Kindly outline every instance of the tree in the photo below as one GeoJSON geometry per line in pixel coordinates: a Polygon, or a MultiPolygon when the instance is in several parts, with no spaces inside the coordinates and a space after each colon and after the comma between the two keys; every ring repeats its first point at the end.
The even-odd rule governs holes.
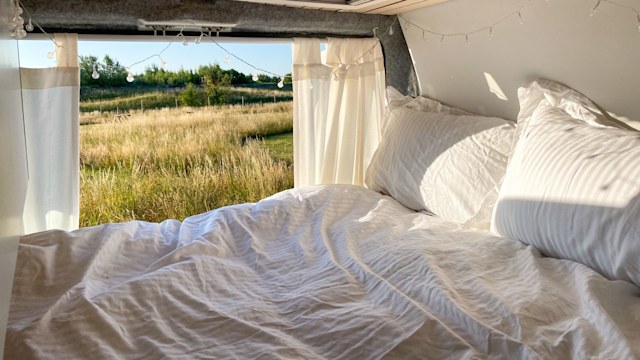
{"type": "Polygon", "coordinates": [[[186,87],[180,94],[179,98],[181,105],[186,106],[198,106],[203,105],[202,100],[198,91],[195,86],[191,83],[187,83],[186,87]]]}
{"type": "Polygon", "coordinates": [[[231,76],[228,74],[224,74],[219,78],[215,78],[209,75],[204,76],[204,90],[207,96],[210,100],[212,104],[225,104],[227,100],[228,88],[231,83],[231,76]]]}
{"type": "Polygon", "coordinates": [[[102,63],[98,62],[97,56],[80,56],[81,86],[99,86],[103,87],[107,86],[114,87],[126,86],[129,83],[126,81],[127,73],[126,69],[118,62],[112,59],[109,55],[105,55],[102,63]],[[100,77],[95,80],[92,76],[94,68],[100,77]]]}

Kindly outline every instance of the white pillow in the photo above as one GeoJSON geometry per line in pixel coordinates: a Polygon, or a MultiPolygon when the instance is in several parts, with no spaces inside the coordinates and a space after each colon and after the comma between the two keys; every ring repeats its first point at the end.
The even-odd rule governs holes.
{"type": "Polygon", "coordinates": [[[424,112],[405,107],[398,107],[391,111],[388,126],[367,170],[365,181],[369,188],[390,195],[407,207],[416,210],[427,210],[445,219],[481,228],[488,228],[491,218],[492,209],[497,197],[499,186],[505,171],[512,140],[514,124],[503,119],[473,115],[454,115],[442,112],[424,112]]]}
{"type": "Polygon", "coordinates": [[[518,125],[522,132],[512,154],[492,220],[492,230],[499,235],[518,240],[535,247],[548,256],[573,260],[585,264],[612,279],[627,280],[640,286],[640,133],[609,127],[596,127],[570,116],[544,99],[535,109],[526,123],[518,125]]]}
{"type": "Polygon", "coordinates": [[[406,107],[421,111],[439,112],[456,115],[475,115],[464,110],[447,106],[435,100],[423,96],[413,97],[404,95],[394,88],[390,86],[386,88],[387,107],[391,111],[399,107],[406,107]]]}
{"type": "Polygon", "coordinates": [[[581,120],[598,127],[607,126],[628,129],[632,128],[617,119],[613,117],[584,95],[564,85],[549,80],[539,79],[518,89],[518,94],[520,109],[517,121],[521,124],[528,121],[541,101],[545,100],[550,105],[561,109],[573,118],[581,120]]]}

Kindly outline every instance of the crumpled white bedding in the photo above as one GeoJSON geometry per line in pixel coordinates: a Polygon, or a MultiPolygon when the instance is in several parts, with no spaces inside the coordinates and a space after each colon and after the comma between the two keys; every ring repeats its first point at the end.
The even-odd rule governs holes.
{"type": "Polygon", "coordinates": [[[159,224],[136,222],[104,225],[70,232],[52,231],[22,237],[15,278],[5,352],[6,359],[65,358],[361,359],[394,358],[462,359],[467,358],[570,358],[629,359],[640,355],[640,289],[628,282],[610,281],[579,263],[542,257],[533,248],[406,209],[391,198],[356,186],[330,185],[285,191],[259,202],[223,208],[185,219],[182,223],[171,219],[159,224]]]}

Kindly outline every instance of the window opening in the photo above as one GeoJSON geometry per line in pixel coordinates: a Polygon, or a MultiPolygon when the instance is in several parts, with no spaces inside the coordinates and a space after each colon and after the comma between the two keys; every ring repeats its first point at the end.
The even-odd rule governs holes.
{"type": "MultiPolygon", "coordinates": [[[[164,48],[170,41],[127,41],[127,37],[106,41],[85,40],[81,38],[78,44],[81,71],[80,136],[81,177],[80,206],[80,227],[112,222],[142,220],[156,222],[171,218],[180,219],[226,205],[255,201],[293,186],[292,90],[290,77],[280,78],[255,71],[237,58],[276,73],[291,74],[291,46],[289,41],[280,41],[224,43],[224,48],[237,57],[231,56],[214,45],[185,37],[186,43],[176,40],[161,55],[127,69],[128,65],[164,48]]],[[[54,67],[54,58],[47,56],[53,46],[49,40],[20,41],[21,67],[54,67]]]]}

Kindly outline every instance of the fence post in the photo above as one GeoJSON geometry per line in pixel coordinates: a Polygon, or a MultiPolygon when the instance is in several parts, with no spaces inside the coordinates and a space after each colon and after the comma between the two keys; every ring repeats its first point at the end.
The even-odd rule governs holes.
{"type": "Polygon", "coordinates": [[[275,104],[276,102],[276,96],[274,94],[273,98],[275,104]]]}
{"type": "Polygon", "coordinates": [[[241,106],[244,107],[244,96],[241,96],[241,106]]]}
{"type": "Polygon", "coordinates": [[[144,112],[143,100],[140,100],[141,108],[141,112],[144,112]]]}
{"type": "Polygon", "coordinates": [[[212,106],[210,104],[210,97],[207,97],[207,102],[208,106],[212,106]]]}
{"type": "Polygon", "coordinates": [[[175,107],[178,108],[178,98],[176,97],[174,97],[175,101],[175,107]]]}

